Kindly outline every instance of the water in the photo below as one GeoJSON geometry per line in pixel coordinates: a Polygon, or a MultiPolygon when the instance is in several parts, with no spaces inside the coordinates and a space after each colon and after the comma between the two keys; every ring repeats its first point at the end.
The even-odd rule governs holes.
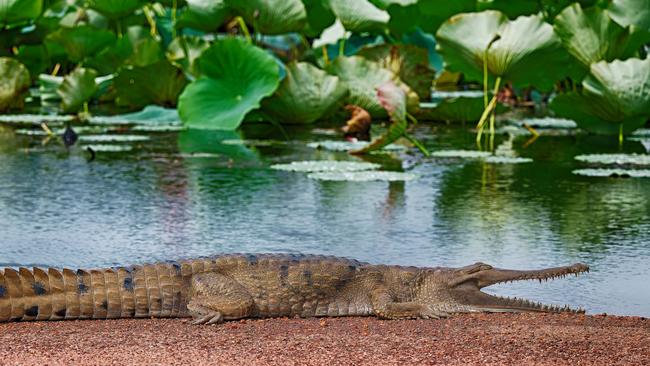
{"type": "MultiPolygon", "coordinates": [[[[616,138],[590,137],[543,137],[525,147],[526,137],[512,141],[519,156],[534,158],[535,163],[515,165],[493,165],[477,162],[426,159],[414,152],[395,157],[366,157],[394,171],[403,167],[421,177],[405,183],[360,183],[322,182],[308,179],[305,174],[271,170],[268,166],[274,163],[318,159],[359,159],[342,154],[306,148],[307,141],[333,138],[321,131],[302,128],[288,129],[292,142],[255,147],[219,143],[224,139],[281,138],[274,129],[256,127],[245,130],[243,134],[195,132],[151,134],[151,141],[133,143],[134,150],[127,153],[98,153],[96,160],[88,163],[89,154],[78,148],[68,151],[55,141],[44,142],[43,137],[14,137],[8,128],[0,131],[0,266],[35,265],[43,266],[94,267],[191,257],[226,252],[301,252],[347,256],[368,262],[431,266],[463,266],[479,260],[500,267],[528,269],[582,262],[592,266],[589,275],[545,283],[529,282],[496,286],[491,292],[525,297],[550,303],[585,307],[588,312],[650,316],[650,179],[579,178],[570,172],[582,165],[572,159],[576,154],[620,151],[616,138]]],[[[422,125],[417,132],[429,149],[472,149],[474,136],[464,128],[422,125]]],[[[627,141],[622,151],[644,153],[642,143],[627,141]]]]}

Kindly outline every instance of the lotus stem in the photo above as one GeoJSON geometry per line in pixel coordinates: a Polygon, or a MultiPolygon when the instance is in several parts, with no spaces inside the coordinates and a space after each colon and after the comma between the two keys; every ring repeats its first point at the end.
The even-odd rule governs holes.
{"type": "Polygon", "coordinates": [[[406,113],[406,116],[409,121],[413,124],[418,124],[418,122],[416,118],[412,115],[410,113],[406,113]]]}
{"type": "Polygon", "coordinates": [[[623,125],[622,122],[619,126],[619,147],[622,147],[624,139],[623,132],[623,125]]]}
{"type": "Polygon", "coordinates": [[[340,40],[339,47],[339,56],[344,56],[345,54],[345,38],[343,38],[340,40]]]}
{"type": "Polygon", "coordinates": [[[246,39],[249,43],[253,43],[251,36],[251,35],[246,24],[244,20],[241,16],[237,16],[236,19],[246,39]]]}
{"type": "Polygon", "coordinates": [[[324,62],[326,66],[329,65],[330,62],[327,50],[327,48],[324,44],[324,46],[322,46],[322,50],[324,62]]]}
{"type": "Polygon", "coordinates": [[[430,152],[415,138],[405,133],[402,135],[410,142],[415,146],[427,157],[431,156],[430,155],[430,152]]]}
{"type": "Polygon", "coordinates": [[[150,27],[150,33],[152,37],[156,38],[157,35],[156,24],[154,17],[153,12],[149,6],[145,6],[143,9],[144,14],[147,21],[150,27]]]}
{"type": "Polygon", "coordinates": [[[477,137],[476,139],[477,143],[480,143],[482,136],[483,130],[484,128],[488,118],[493,109],[495,108],[497,100],[497,96],[495,95],[494,95],[483,112],[481,117],[477,125],[477,137]]]}
{"type": "Polygon", "coordinates": [[[171,30],[172,34],[172,38],[176,38],[176,28],[177,14],[178,0],[173,0],[172,3],[171,17],[172,23],[172,28],[171,30]]]}
{"type": "MultiPolygon", "coordinates": [[[[495,133],[495,125],[496,107],[496,103],[491,114],[490,121],[490,133],[493,137],[495,133]]],[[[495,86],[493,92],[494,98],[497,98],[501,80],[501,77],[497,77],[496,81],[495,82],[495,86]]]]}

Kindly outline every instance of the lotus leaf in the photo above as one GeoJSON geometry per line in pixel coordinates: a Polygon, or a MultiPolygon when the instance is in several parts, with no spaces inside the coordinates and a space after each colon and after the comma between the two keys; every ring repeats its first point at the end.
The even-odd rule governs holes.
{"type": "Polygon", "coordinates": [[[94,56],[88,58],[84,64],[97,70],[102,75],[111,74],[118,70],[118,68],[122,66],[133,53],[133,47],[128,37],[120,37],[114,44],[107,47],[94,56]]]}
{"type": "Polygon", "coordinates": [[[607,9],[611,18],[619,24],[625,27],[626,26],[633,25],[645,31],[650,31],[650,0],[612,0],[607,9]]]}
{"type": "Polygon", "coordinates": [[[553,27],[536,15],[519,17],[510,22],[505,15],[497,11],[490,10],[485,12],[459,14],[446,21],[437,32],[438,49],[444,60],[448,70],[462,72],[467,80],[482,81],[484,56],[487,49],[487,69],[491,75],[512,81],[515,86],[522,87],[533,85],[542,90],[551,90],[555,81],[566,76],[570,69],[567,65],[570,59],[554,32],[553,27]]]}
{"type": "Polygon", "coordinates": [[[610,62],[602,61],[591,65],[591,72],[583,82],[583,90],[559,95],[552,101],[551,107],[557,114],[575,120],[581,128],[595,132],[612,134],[618,133],[621,125],[624,133],[630,132],[644,124],[650,116],[650,59],[642,60],[634,58],[623,61],[617,60],[610,62]]]}
{"type": "Polygon", "coordinates": [[[24,97],[28,90],[31,83],[30,80],[30,74],[26,67],[18,61],[12,58],[0,57],[0,112],[4,112],[13,108],[23,108],[24,97]]]}
{"type": "Polygon", "coordinates": [[[169,60],[176,65],[183,68],[187,72],[195,76],[199,76],[200,73],[198,69],[196,61],[202,53],[204,51],[209,47],[209,43],[199,37],[183,36],[182,37],[178,37],[173,40],[168,47],[166,54],[169,60]]]}
{"type": "Polygon", "coordinates": [[[435,75],[435,70],[430,66],[428,54],[425,49],[411,45],[384,45],[362,48],[358,53],[358,55],[377,62],[382,66],[400,77],[412,90],[418,94],[420,100],[428,100],[431,95],[431,89],[435,75]]]}
{"type": "Polygon", "coordinates": [[[344,26],[346,30],[359,33],[364,32],[377,31],[385,28],[390,18],[389,14],[373,5],[369,0],[357,0],[353,1],[345,0],[330,0],[331,9],[344,26]]]}
{"type": "Polygon", "coordinates": [[[4,28],[5,26],[35,19],[39,16],[42,10],[43,4],[43,0],[2,0],[0,3],[0,29],[4,28]]]}
{"type": "Polygon", "coordinates": [[[114,20],[129,15],[144,5],[148,3],[146,0],[85,0],[88,7],[97,11],[109,18],[114,20]]]}
{"type": "Polygon", "coordinates": [[[188,83],[183,71],[171,65],[166,59],[156,63],[141,67],[133,67],[123,68],[117,75],[114,81],[114,86],[116,94],[116,104],[123,106],[128,106],[134,108],[141,108],[150,104],[155,104],[165,106],[175,106],[179,95],[188,83]]]}
{"type": "Polygon", "coordinates": [[[511,19],[513,19],[521,15],[528,15],[537,13],[539,10],[539,1],[523,0],[476,0],[477,11],[490,10],[497,10],[502,12],[511,19]]]}
{"type": "Polygon", "coordinates": [[[203,76],[197,80],[188,85],[179,100],[179,113],[184,123],[191,128],[209,129],[234,130],[240,125],[247,113],[259,107],[262,99],[273,94],[280,82],[279,69],[278,65],[273,57],[264,51],[238,38],[227,38],[217,42],[204,52],[198,60],[199,69],[203,76]]]}
{"type": "Polygon", "coordinates": [[[456,14],[463,13],[472,12],[476,10],[476,0],[456,0],[452,1],[446,0],[427,0],[427,1],[418,1],[418,10],[420,15],[419,22],[420,27],[424,30],[431,33],[435,33],[444,22],[452,16],[456,14]]]}
{"type": "Polygon", "coordinates": [[[316,37],[322,34],[322,32],[333,24],[334,24],[336,18],[329,5],[329,0],[302,0],[303,3],[306,10],[307,18],[307,26],[303,31],[304,35],[316,37]]]}
{"type": "Polygon", "coordinates": [[[188,6],[178,19],[175,25],[178,28],[191,28],[207,32],[214,32],[231,16],[232,10],[226,5],[224,0],[186,0],[188,6]]]}
{"type": "Polygon", "coordinates": [[[351,152],[361,154],[366,153],[380,149],[394,142],[405,134],[408,124],[406,118],[406,108],[407,96],[405,90],[396,85],[394,82],[388,82],[376,89],[377,97],[382,106],[388,113],[391,120],[391,124],[386,132],[363,148],[351,152]]]}
{"type": "Polygon", "coordinates": [[[61,108],[66,113],[75,113],[81,110],[82,106],[86,103],[91,100],[97,89],[97,85],[95,79],[97,76],[97,72],[93,69],[78,67],[69,74],[65,76],[62,83],[57,90],[57,94],[61,97],[61,108]]]}
{"type": "MultiPolygon", "coordinates": [[[[401,81],[390,71],[382,67],[377,63],[358,56],[350,57],[338,57],[330,64],[327,70],[331,73],[337,75],[343,81],[350,91],[349,104],[357,105],[368,111],[374,117],[386,117],[386,111],[382,106],[377,96],[376,89],[390,81],[395,81],[401,85],[401,81]]],[[[417,95],[410,90],[407,92],[409,109],[417,109],[418,101],[417,95]]]]}
{"type": "Polygon", "coordinates": [[[281,34],[301,31],[307,23],[307,14],[304,5],[301,0],[249,0],[245,1],[237,0],[226,0],[226,4],[242,16],[247,23],[252,24],[257,32],[264,34],[281,34]]]}
{"type": "Polygon", "coordinates": [[[453,97],[451,98],[445,98],[431,108],[421,108],[421,114],[418,119],[442,121],[467,122],[479,120],[484,109],[483,97],[453,97]]]}
{"type": "Polygon", "coordinates": [[[597,7],[588,8],[584,10],[577,2],[563,10],[555,19],[554,25],[555,31],[568,51],[588,70],[591,64],[602,60],[611,61],[615,59],[623,59],[633,56],[641,44],[629,44],[631,39],[627,30],[611,20],[606,12],[597,7]]]}
{"type": "Polygon", "coordinates": [[[329,75],[323,71],[308,63],[292,63],[286,69],[286,76],[273,96],[265,100],[263,104],[263,111],[280,123],[296,124],[311,123],[333,111],[348,94],[347,88],[339,81],[338,77],[329,75]]]}
{"type": "Polygon", "coordinates": [[[61,28],[48,36],[47,40],[60,44],[65,50],[68,58],[74,62],[81,62],[88,57],[93,56],[106,47],[114,44],[116,37],[112,32],[85,25],[72,28],[61,28]]]}

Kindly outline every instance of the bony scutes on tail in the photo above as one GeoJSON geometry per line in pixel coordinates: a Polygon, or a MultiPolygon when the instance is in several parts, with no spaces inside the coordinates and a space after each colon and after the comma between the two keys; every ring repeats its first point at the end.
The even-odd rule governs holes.
{"type": "Polygon", "coordinates": [[[454,313],[473,312],[580,312],[584,311],[533,303],[527,300],[503,298],[484,293],[480,289],[502,282],[529,280],[546,280],[589,271],[589,267],[583,264],[537,270],[507,270],[480,263],[460,268],[426,268],[368,264],[345,258],[309,255],[281,254],[232,254],[191,260],[90,270],[7,268],[0,272],[0,321],[169,317],[192,317],[195,324],[213,324],[232,319],[289,316],[309,317],[328,316],[376,316],[387,319],[422,318],[442,318],[454,313]]]}

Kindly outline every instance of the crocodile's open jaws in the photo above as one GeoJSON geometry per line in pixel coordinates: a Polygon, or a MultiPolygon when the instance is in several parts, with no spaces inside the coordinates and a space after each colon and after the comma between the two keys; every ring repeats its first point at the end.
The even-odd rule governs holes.
{"type": "Polygon", "coordinates": [[[466,305],[475,311],[500,312],[563,312],[584,313],[584,309],[573,309],[568,306],[563,307],[543,304],[516,297],[512,298],[495,296],[486,293],[480,290],[496,284],[516,281],[535,280],[541,282],[571,275],[577,276],[582,273],[589,272],[589,266],[580,263],[569,266],[550,268],[538,270],[515,270],[499,269],[483,263],[476,264],[458,269],[460,276],[456,275],[449,284],[450,294],[458,303],[466,305]]]}

